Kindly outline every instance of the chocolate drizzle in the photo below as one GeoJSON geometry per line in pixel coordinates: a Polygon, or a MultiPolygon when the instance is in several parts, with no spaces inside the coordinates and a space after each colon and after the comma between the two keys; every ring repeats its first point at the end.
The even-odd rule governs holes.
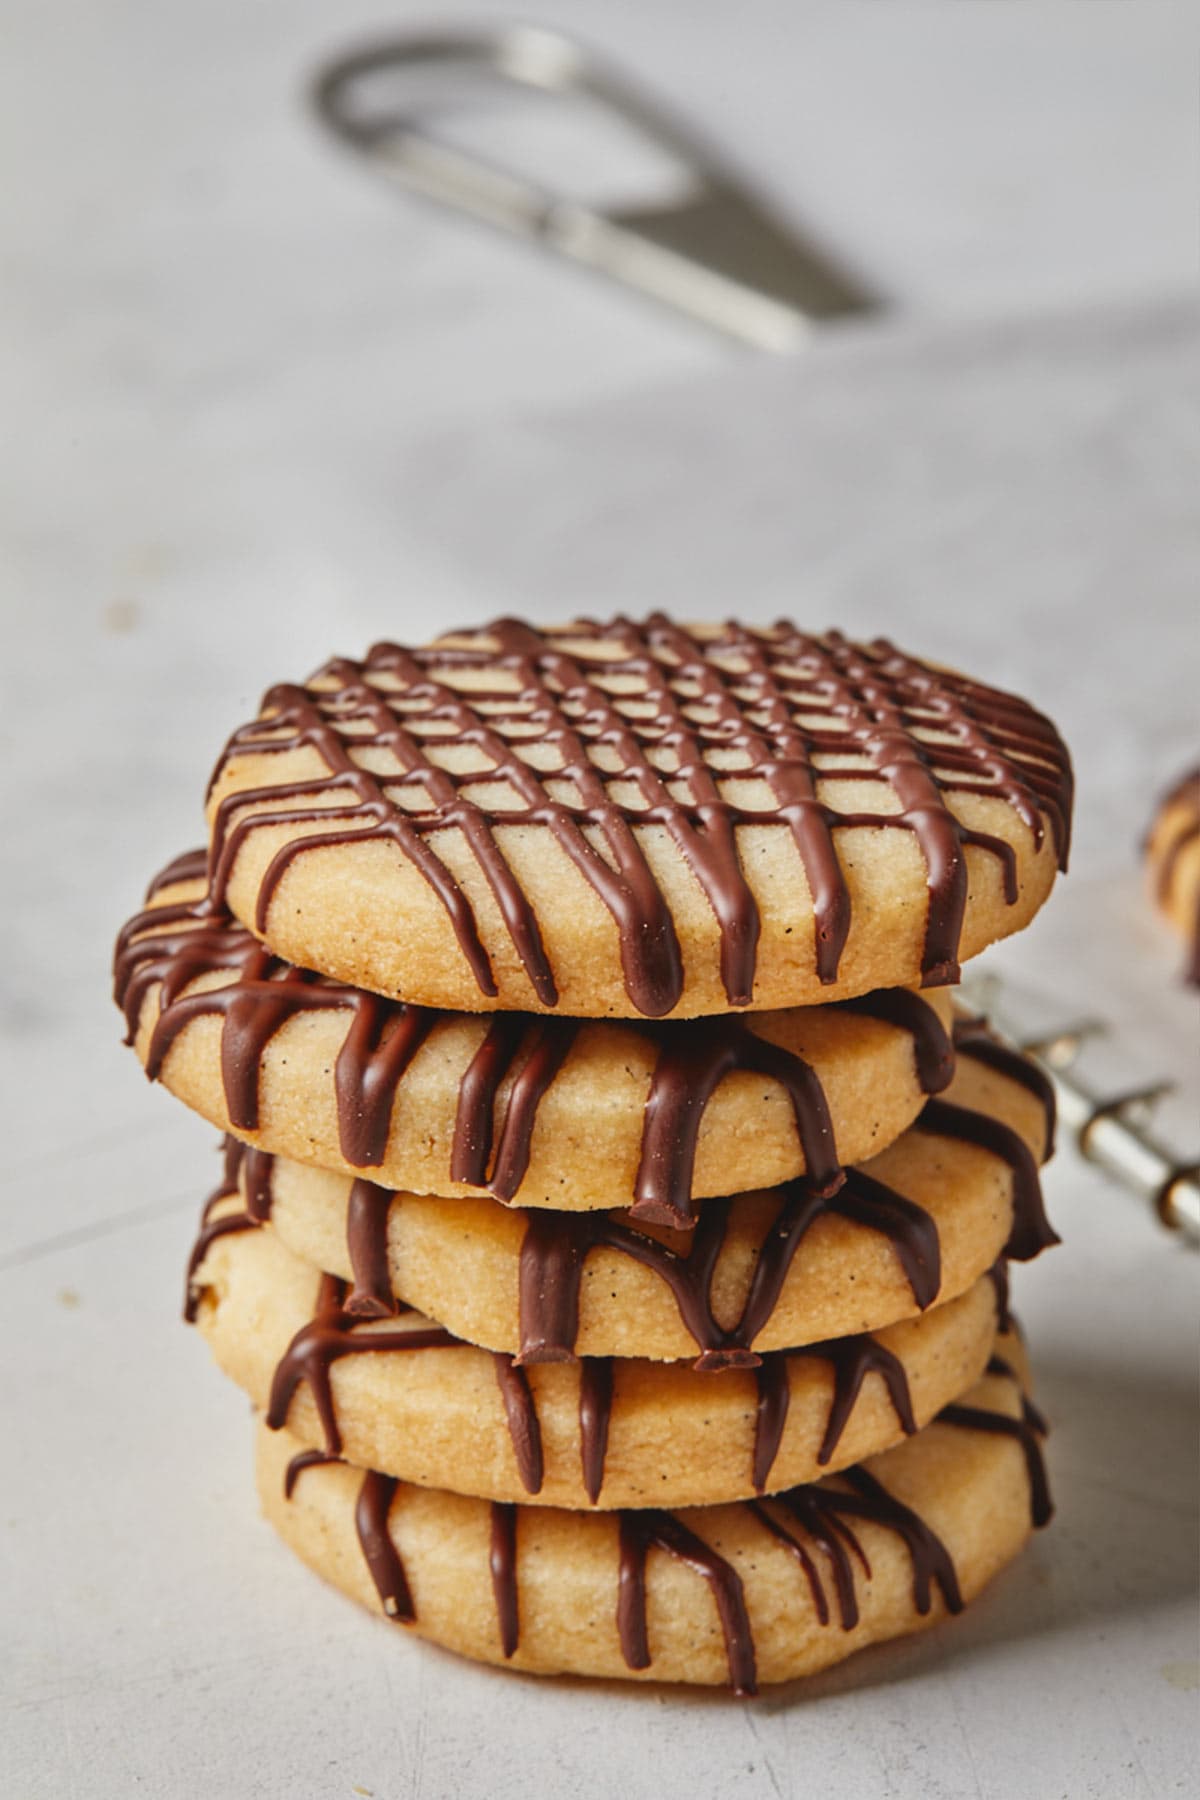
{"type": "Polygon", "coordinates": [[[998,1157],[1008,1165],[1012,1176],[1013,1228],[1004,1252],[1007,1257],[1021,1261],[1032,1260],[1043,1250],[1061,1241],[1045,1215],[1037,1165],[1024,1140],[1011,1128],[989,1114],[939,1099],[929,1100],[914,1124],[917,1130],[973,1144],[998,1157]]]}
{"type": "Polygon", "coordinates": [[[830,1567],[842,1630],[851,1631],[859,1624],[860,1614],[852,1556],[870,1580],[871,1564],[850,1520],[868,1521],[897,1533],[904,1540],[912,1562],[914,1607],[920,1616],[926,1616],[931,1608],[933,1583],[938,1585],[948,1612],[956,1615],[964,1607],[952,1559],[939,1538],[919,1516],[887,1491],[864,1467],[846,1470],[839,1479],[847,1486],[806,1485],[774,1497],[768,1506],[760,1502],[751,1503],[759,1521],[796,1556],[808,1581],[820,1625],[830,1623],[830,1605],[816,1565],[796,1531],[801,1531],[822,1552],[830,1567]]]}
{"type": "MultiPolygon", "coordinates": [[[[301,970],[273,956],[248,932],[203,899],[147,908],[130,920],[118,938],[114,968],[115,993],[132,1042],[150,989],[160,983],[159,1010],[146,1052],[146,1073],[156,1080],[177,1037],[194,1019],[220,1017],[222,1084],[231,1127],[240,1133],[260,1130],[260,1067],[268,1045],[289,1020],[310,1011],[344,1011],[351,1016],[334,1075],[340,1148],[347,1162],[357,1168],[378,1167],[386,1153],[393,1110],[405,1073],[439,1021],[463,1016],[396,1002],[301,970]],[[185,991],[195,980],[225,977],[225,985],[185,991]]],[[[637,1027],[655,1049],[631,1216],[653,1223],[689,1227],[695,1155],[704,1110],[725,1077],[738,1071],[753,1074],[781,1085],[790,1101],[808,1181],[823,1195],[833,1193],[843,1180],[826,1098],[816,1072],[800,1055],[759,1036],[744,1019],[722,1018],[637,1027]]],[[[497,1014],[460,1080],[449,1175],[507,1202],[515,1197],[528,1169],[540,1103],[570,1054],[584,1022],[519,1014],[497,1014]]],[[[898,991],[837,1003],[837,1009],[880,1019],[911,1034],[921,1091],[938,1093],[953,1074],[953,1053],[935,1011],[915,994],[898,991]]],[[[203,875],[202,852],[178,859],[153,885],[150,894],[203,875]]],[[[356,1303],[370,1307],[373,1287],[361,1282],[356,1303]]]]}
{"type": "Polygon", "coordinates": [[[953,1045],[956,1056],[983,1064],[1017,1085],[1022,1086],[1042,1104],[1045,1121],[1044,1147],[1041,1161],[1048,1162],[1054,1154],[1056,1130],[1056,1099],[1053,1085],[1049,1078],[1032,1058],[994,1036],[985,1018],[959,1015],[953,1023],[953,1045]]]}
{"type": "Polygon", "coordinates": [[[387,1616],[400,1623],[415,1623],[416,1614],[403,1562],[389,1529],[390,1511],[400,1483],[373,1470],[364,1474],[356,1505],[355,1516],[357,1536],[383,1610],[387,1616]]]}
{"type": "Polygon", "coordinates": [[[271,1430],[285,1425],[293,1396],[302,1382],[308,1386],[318,1413],[328,1454],[341,1455],[342,1443],[332,1391],[331,1372],[334,1363],[349,1355],[406,1351],[458,1346],[461,1341],[439,1326],[382,1331],[366,1328],[353,1335],[354,1317],[345,1309],[346,1283],[328,1274],[322,1276],[313,1318],[296,1333],[276,1368],[265,1417],[271,1430]]]}
{"type": "Polygon", "coordinates": [[[701,1352],[696,1368],[755,1367],[760,1360],[752,1345],[771,1317],[790,1268],[809,1230],[822,1216],[839,1216],[886,1235],[891,1240],[916,1302],[923,1311],[936,1298],[940,1287],[940,1251],[935,1224],[922,1207],[853,1167],[839,1191],[826,1199],[812,1193],[802,1181],[780,1187],[780,1208],[759,1251],[746,1301],[737,1323],[726,1329],[715,1318],[710,1293],[713,1271],[725,1243],[733,1201],[726,1199],[705,1202],[685,1250],[681,1251],[645,1235],[619,1217],[600,1213],[567,1214],[530,1211],[520,1254],[519,1299],[521,1363],[569,1360],[574,1356],[583,1265],[592,1250],[603,1247],[620,1252],[653,1272],[671,1290],[682,1322],[701,1352]]]}
{"type": "Polygon", "coordinates": [[[196,1283],[196,1275],[213,1243],[224,1236],[256,1228],[260,1221],[248,1208],[219,1213],[218,1209],[222,1202],[238,1195],[238,1169],[243,1166],[243,1147],[230,1137],[224,1141],[224,1180],[207,1201],[202,1210],[199,1230],[188,1260],[185,1279],[183,1316],[186,1323],[196,1323],[202,1294],[196,1283]]]}
{"type": "MultiPolygon", "coordinates": [[[[1011,1437],[1019,1443],[1025,1456],[1030,1486],[1032,1522],[1038,1529],[1049,1523],[1054,1511],[1039,1437],[1046,1434],[1047,1427],[1040,1413],[1022,1389],[1021,1397],[1022,1413],[1020,1418],[978,1407],[955,1403],[942,1408],[935,1422],[1011,1437]]],[[[1003,1376],[1021,1386],[1019,1379],[1009,1364],[1002,1357],[993,1356],[988,1365],[988,1374],[1003,1376]]]]}
{"type": "Polygon", "coordinates": [[[858,647],[835,631],[816,638],[783,623],[761,632],[730,624],[701,637],[656,614],[643,621],[579,622],[547,633],[507,618],[484,628],[488,645],[375,646],[363,662],[334,659],[305,686],[281,684],[264,695],[260,718],[233,733],[212,780],[241,758],[315,753],[328,773],[228,793],[215,810],[210,865],[212,896],[221,905],[242,846],[255,830],[284,826],[296,833],[276,851],[259,884],[255,928],[264,932],[278,885],[296,859],[317,849],[372,840],[393,844],[440,900],[481,995],[494,998],[498,990],[472,905],[431,840],[450,830],[466,845],[491,890],[513,947],[542,1007],[556,1006],[559,995],[534,909],[496,834],[516,825],[544,828],[598,896],[617,926],[626,994],[638,1013],[658,1018],[679,1004],[685,975],[672,915],[638,832],[650,826],[666,833],[701,887],[719,928],[721,978],[731,1008],[752,1003],[761,921],[739,854],[738,827],[770,825],[791,833],[813,898],[815,966],[822,984],[834,983],[850,926],[850,893],[834,840],[838,831],[863,825],[915,835],[927,867],[929,900],[922,968],[926,985],[954,981],[967,894],[966,846],[997,858],[1010,905],[1017,897],[1015,854],[1005,841],[962,825],[947,805],[947,794],[984,794],[1006,800],[1041,847],[1048,819],[1060,867],[1066,864],[1072,785],[1069,758],[1052,725],[1023,701],[910,659],[885,640],[858,647]],[[825,797],[845,783],[872,783],[887,797],[877,812],[842,813],[825,797]],[[446,744],[470,747],[470,773],[442,768],[446,744]],[[763,789],[765,804],[736,803],[729,789],[763,789]],[[476,797],[484,785],[506,791],[503,807],[476,797]]]}
{"type": "Polygon", "coordinates": [[[306,1449],[293,1456],[288,1463],[284,1480],[284,1499],[291,1499],[300,1475],[308,1468],[341,1462],[340,1458],[318,1449],[306,1449]]]}
{"type": "Polygon", "coordinates": [[[346,1233],[353,1283],[346,1301],[346,1311],[355,1318],[389,1317],[395,1310],[388,1259],[387,1224],[393,1193],[362,1177],[353,1182],[348,1200],[346,1233]]]}
{"type": "MultiPolygon", "coordinates": [[[[867,1523],[899,1535],[911,1559],[914,1609],[927,1617],[936,1587],[949,1614],[959,1613],[964,1605],[952,1556],[928,1523],[896,1497],[863,1465],[818,1484],[802,1484],[768,1499],[739,1502],[772,1539],[784,1545],[800,1567],[820,1627],[829,1628],[833,1613],[820,1564],[827,1566],[842,1631],[853,1631],[861,1618],[856,1567],[870,1580],[872,1567],[856,1527],[867,1523]]],[[[652,1548],[673,1556],[695,1570],[710,1586],[722,1629],[731,1686],[738,1695],[754,1695],[757,1681],[755,1647],[741,1579],[733,1565],[676,1514],[652,1508],[618,1511],[617,1626],[624,1661],[635,1672],[652,1667],[647,1610],[647,1560],[652,1548]]],[[[398,1622],[411,1623],[415,1616],[404,1566],[388,1526],[398,1481],[368,1471],[363,1477],[355,1512],[357,1535],[384,1612],[398,1622]]],[[[520,1645],[517,1570],[518,1507],[493,1501],[490,1510],[489,1564],[503,1655],[511,1659],[520,1645]]],[[[1010,1436],[1022,1445],[1030,1472],[1032,1521],[1040,1528],[1052,1514],[1037,1434],[1046,1428],[1025,1397],[1022,1420],[984,1407],[947,1406],[938,1416],[941,1423],[1010,1436]]],[[[337,1458],[307,1450],[288,1464],[284,1492],[290,1498],[301,1469],[337,1458]]],[[[995,1357],[988,1370],[1017,1379],[1007,1364],[995,1357]]]]}
{"type": "Polygon", "coordinates": [[[493,1502],[491,1506],[490,1566],[503,1654],[509,1660],[517,1649],[519,1638],[519,1615],[517,1573],[517,1527],[518,1513],[516,1505],[493,1502]]]}
{"type": "MultiPolygon", "coordinates": [[[[904,1364],[871,1334],[863,1333],[789,1350],[768,1352],[755,1359],[756,1405],[751,1477],[755,1493],[765,1492],[782,1441],[790,1404],[789,1362],[794,1358],[827,1363],[832,1373],[831,1397],[817,1463],[826,1467],[836,1452],[869,1375],[877,1374],[884,1384],[900,1427],[909,1436],[916,1428],[904,1364]]],[[[298,1330],[280,1360],[273,1378],[265,1422],[274,1430],[285,1426],[294,1393],[303,1382],[310,1388],[326,1442],[320,1458],[335,1461],[343,1449],[330,1375],[334,1363],[349,1354],[411,1352],[432,1348],[474,1348],[439,1326],[378,1331],[352,1312],[345,1282],[325,1274],[319,1286],[313,1318],[298,1330]]],[[[526,1372],[511,1355],[493,1351],[492,1360],[519,1477],[527,1494],[539,1494],[544,1482],[544,1453],[536,1401],[526,1372]]],[[[580,1357],[578,1414],[583,1489],[594,1506],[602,1491],[614,1393],[614,1361],[611,1357],[580,1357]]],[[[194,1318],[199,1296],[194,1279],[210,1244],[225,1230],[253,1230],[261,1222],[246,1209],[213,1221],[210,1216],[219,1201],[236,1195],[237,1168],[244,1148],[231,1140],[227,1150],[226,1183],[205,1206],[200,1233],[189,1261],[189,1318],[194,1318]]],[[[393,1315],[400,1304],[390,1301],[393,1315]]]]}
{"type": "Polygon", "coordinates": [[[714,1596],[724,1636],[731,1686],[736,1694],[749,1697],[757,1692],[754,1643],[741,1580],[734,1568],[675,1515],[654,1509],[622,1511],[619,1516],[618,1628],[624,1660],[632,1671],[648,1668],[652,1661],[648,1640],[646,1592],[646,1566],[649,1549],[657,1548],[681,1560],[704,1578],[714,1596]]]}
{"type": "Polygon", "coordinates": [[[608,1357],[589,1357],[580,1359],[580,1385],[579,1408],[582,1476],[584,1488],[591,1503],[595,1505],[602,1489],[613,1400],[613,1359],[608,1357]]]}
{"type": "Polygon", "coordinates": [[[544,1478],[544,1465],[539,1418],[527,1376],[509,1354],[493,1353],[493,1361],[515,1458],[522,1483],[528,1493],[540,1493],[544,1478]]]}
{"type": "Polygon", "coordinates": [[[872,1335],[863,1333],[793,1350],[767,1353],[755,1373],[758,1389],[753,1475],[755,1493],[764,1493],[782,1438],[791,1397],[786,1365],[789,1357],[810,1358],[827,1363],[833,1374],[833,1392],[822,1442],[815,1458],[819,1466],[827,1467],[837,1449],[869,1375],[877,1374],[884,1384],[895,1415],[905,1435],[914,1435],[917,1429],[905,1367],[899,1359],[872,1335]]]}

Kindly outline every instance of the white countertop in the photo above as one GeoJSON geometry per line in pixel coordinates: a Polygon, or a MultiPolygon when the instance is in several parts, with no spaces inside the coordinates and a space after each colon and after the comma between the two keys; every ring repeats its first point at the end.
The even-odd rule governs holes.
{"type": "Polygon", "coordinates": [[[800,365],[755,361],[577,276],[382,194],[311,135],[290,94],[331,31],[326,7],[209,5],[82,8],[68,33],[47,9],[10,4],[0,114],[9,149],[3,218],[6,402],[0,517],[5,566],[6,958],[0,1031],[5,1117],[1,1230],[0,1791],[16,1800],[113,1796],[514,1800],[517,1795],[948,1797],[1165,1796],[1195,1783],[1195,1260],[1066,1151],[1046,1184],[1064,1246],[1015,1280],[1047,1410],[1059,1517],[1022,1562],[957,1623],[756,1703],[503,1676],[462,1664],[356,1612],[297,1567],[254,1516],[246,1409],[177,1320],[182,1269],[201,1195],[216,1170],[207,1130],[142,1082],[105,995],[110,940],[155,866],[199,838],[201,786],[222,739],[270,679],[305,671],[331,650],[524,605],[538,614],[606,604],[839,619],[1017,686],[1061,719],[1080,767],[1078,864],[1033,930],[989,959],[1000,971],[1119,1026],[1110,1068],[1185,1079],[1172,1124],[1195,1147],[1196,1005],[1175,983],[1179,952],[1143,902],[1135,851],[1149,796],[1195,748],[1195,346],[1177,293],[1193,259],[1189,32],[1175,8],[1090,6],[1085,41],[1077,9],[757,7],[549,7],[713,121],[727,141],[877,272],[910,315],[831,339],[800,365]]]}

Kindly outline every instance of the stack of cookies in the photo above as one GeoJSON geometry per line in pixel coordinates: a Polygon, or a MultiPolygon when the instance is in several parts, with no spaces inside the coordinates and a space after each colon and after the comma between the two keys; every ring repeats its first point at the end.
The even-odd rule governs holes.
{"type": "Polygon", "coordinates": [[[960,961],[1031,920],[1066,860],[1071,764],[1053,726],[1023,701],[876,644],[776,627],[683,627],[659,616],[538,630],[508,619],[410,650],[389,643],[271,692],[222,753],[208,794],[209,846],[164,869],[117,944],[117,996],[145,1070],[226,1133],[225,1180],[206,1208],[188,1274],[187,1311],[259,1413],[258,1482],[265,1515],[303,1560],[367,1606],[463,1654],[524,1669],[721,1684],[749,1694],[960,1610],[1050,1513],[1024,1349],[1007,1316],[1007,1266],[1051,1244],[1036,1169],[1052,1148],[1053,1101],[1036,1069],[955,1008],[960,961]]]}

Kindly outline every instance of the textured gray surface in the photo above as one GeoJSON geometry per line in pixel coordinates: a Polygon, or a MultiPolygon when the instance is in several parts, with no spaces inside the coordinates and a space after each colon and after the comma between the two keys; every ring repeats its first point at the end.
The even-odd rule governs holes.
{"type": "MultiPolygon", "coordinates": [[[[830,344],[804,366],[757,365],[573,279],[393,203],[322,155],[279,95],[330,29],[328,9],[305,4],[93,9],[64,33],[50,9],[10,6],[3,120],[20,171],[5,193],[7,406],[0,516],[6,567],[4,694],[6,881],[0,1088],[5,1109],[0,1274],[0,1435],[0,1790],[21,1800],[114,1796],[515,1800],[518,1795],[1024,1797],[1171,1795],[1194,1781],[1194,1262],[1065,1154],[1047,1184],[1066,1247],[1024,1275],[1018,1289],[1052,1419],[1059,1522],[959,1624],[758,1704],[510,1679],[462,1665],[356,1613],[294,1566],[253,1518],[245,1410],[177,1322],[180,1275],[200,1192],[215,1166],[204,1129],[140,1082],[103,992],[110,939],[152,867],[199,835],[199,788],[220,740],[270,678],[304,671],[329,651],[509,607],[665,603],[698,613],[795,611],[878,630],[1029,692],[1063,720],[1081,769],[1079,865],[1036,928],[992,959],[1003,971],[1118,1022],[1126,1066],[1185,1072],[1195,1101],[1195,1006],[1174,984],[1178,952],[1143,904],[1133,850],[1149,796],[1195,738],[1194,359],[1186,320],[1170,306],[975,329],[962,313],[1168,289],[1181,278],[1178,100],[1191,72],[1174,8],[1089,7],[1086,51],[1065,8],[872,8],[805,7],[803,55],[744,66],[730,49],[727,8],[612,7],[610,32],[650,78],[678,87],[810,210],[826,195],[927,323],[830,344]]],[[[797,9],[761,7],[763,45],[797,9]]],[[[561,12],[600,33],[600,11],[581,2],[561,12]]]]}

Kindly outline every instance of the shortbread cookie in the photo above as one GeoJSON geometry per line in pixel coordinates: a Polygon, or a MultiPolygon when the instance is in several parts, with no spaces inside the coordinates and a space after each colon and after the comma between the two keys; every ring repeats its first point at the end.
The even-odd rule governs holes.
{"type": "Polygon", "coordinates": [[[739,1693],[820,1670],[870,1643],[917,1630],[961,1609],[1018,1551],[1051,1510],[1038,1438],[1040,1425],[1009,1362],[1002,1360],[967,1396],[907,1443],[838,1476],[764,1500],[672,1512],[655,1509],[604,1514],[504,1504],[409,1485],[323,1457],[286,1432],[259,1432],[259,1494],[268,1519],[302,1560],[364,1606],[464,1655],[529,1671],[731,1686],[739,1693]]]}
{"type": "Polygon", "coordinates": [[[1146,851],[1156,902],[1189,945],[1185,976],[1192,985],[1200,985],[1200,767],[1185,775],[1164,798],[1147,841],[1146,851]]]}
{"type": "Polygon", "coordinates": [[[207,1118],[256,1144],[326,1168],[373,1171],[389,1186],[442,1193],[489,1192],[499,1198],[569,1211],[633,1203],[640,1218],[686,1224],[689,1199],[728,1191],[731,1168],[743,1189],[805,1174],[824,1192],[839,1184],[841,1163],[869,1157],[897,1136],[953,1074],[949,997],[895,989],[830,1006],[701,1021],[633,1025],[514,1015],[448,1014],[405,1005],[309,975],[270,957],[246,929],[208,907],[196,856],[167,869],[117,943],[116,992],[146,1069],[207,1118]]]}
{"type": "Polygon", "coordinates": [[[807,1481],[881,1451],[917,1429],[982,1376],[995,1337],[998,1295],[985,1279],[958,1300],[884,1332],[766,1356],[754,1371],[699,1372],[685,1364],[604,1358],[522,1369],[508,1356],[471,1347],[415,1312],[384,1320],[359,1320],[345,1310],[346,1284],[303,1263],[232,1196],[220,1196],[206,1211],[189,1305],[222,1370],[245,1390],[273,1427],[285,1426],[304,1443],[406,1481],[504,1501],[529,1500],[567,1508],[697,1504],[744,1498],[807,1481]]]}
{"type": "Polygon", "coordinates": [[[706,1366],[745,1361],[750,1350],[774,1350],[881,1328],[964,1292],[1005,1253],[1025,1261],[1056,1240],[1044,1216],[1034,1158],[1048,1152],[1052,1097],[1022,1083],[1029,1064],[987,1040],[986,1054],[1008,1059],[1003,1068],[981,1061],[967,1045],[948,1097],[930,1102],[914,1127],[880,1156],[851,1171],[838,1194],[821,1201],[802,1183],[735,1198],[705,1200],[690,1234],[640,1225],[626,1213],[514,1212],[487,1200],[408,1196],[247,1151],[242,1159],[241,1184],[252,1212],[272,1218],[280,1235],[303,1259],[355,1283],[350,1308],[361,1315],[388,1312],[394,1292],[470,1341],[535,1362],[583,1354],[679,1359],[698,1355],[706,1366]]]}
{"type": "Polygon", "coordinates": [[[747,1007],[780,1008],[909,984],[955,982],[961,960],[1030,922],[1066,861],[1072,794],[1070,759],[1052,724],[1022,700],[910,658],[883,641],[855,646],[834,631],[815,638],[791,627],[679,626],[658,615],[537,630],[510,620],[442,638],[423,650],[378,644],[363,662],[333,660],[306,685],[279,685],[265,694],[259,718],[236,731],[216,766],[210,793],[213,893],[280,955],[349,983],[430,1006],[682,1018],[747,1007]]]}

